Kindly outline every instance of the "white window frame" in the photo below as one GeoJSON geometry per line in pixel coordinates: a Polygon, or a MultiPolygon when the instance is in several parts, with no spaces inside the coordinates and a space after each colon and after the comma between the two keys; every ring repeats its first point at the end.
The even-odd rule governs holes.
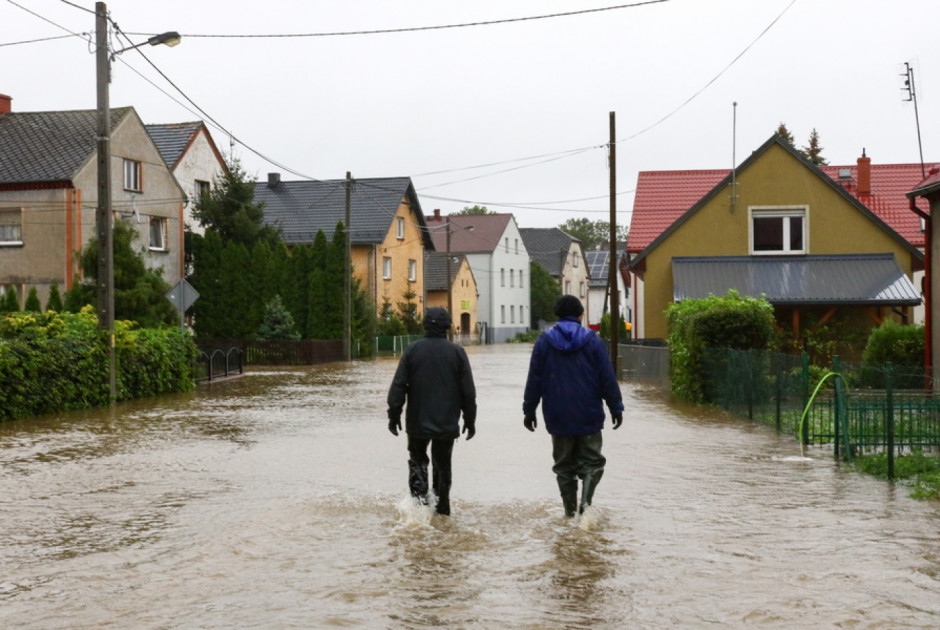
{"type": "Polygon", "coordinates": [[[519,288],[524,288],[524,273],[523,269],[519,269],[519,288]]]}
{"type": "Polygon", "coordinates": [[[809,207],[805,205],[796,205],[792,206],[756,206],[748,208],[749,215],[748,222],[748,247],[751,255],[760,256],[801,255],[809,253],[809,207]],[[754,242],[755,234],[754,223],[756,219],[765,219],[769,218],[782,218],[782,250],[755,250],[754,242]],[[800,218],[802,224],[801,249],[790,249],[791,235],[791,218],[800,218]]]}
{"type": "Polygon", "coordinates": [[[573,267],[575,268],[579,267],[579,253],[574,251],[573,256],[573,267]]]}
{"type": "Polygon", "coordinates": [[[140,161],[124,158],[123,161],[123,181],[124,189],[128,191],[138,192],[142,192],[142,164],[140,161]]]}
{"type": "Polygon", "coordinates": [[[505,253],[509,253],[509,241],[508,237],[504,237],[504,251],[505,253]]]}
{"type": "Polygon", "coordinates": [[[579,290],[580,298],[584,299],[586,296],[586,288],[585,281],[584,283],[583,281],[579,283],[579,290]]]}
{"type": "Polygon", "coordinates": [[[505,287],[505,268],[501,268],[500,271],[500,277],[501,275],[500,283],[500,287],[505,287]]]}
{"type": "Polygon", "coordinates": [[[169,251],[167,238],[168,234],[167,229],[168,220],[164,217],[154,216],[149,216],[149,250],[163,252],[169,251]]]}
{"type": "Polygon", "coordinates": [[[510,288],[515,288],[515,272],[513,269],[509,269],[510,288]]]}
{"type": "Polygon", "coordinates": [[[510,322],[511,324],[515,324],[515,305],[510,305],[510,322]]]}
{"type": "Polygon", "coordinates": [[[397,217],[396,226],[396,236],[398,240],[404,240],[405,236],[405,232],[404,217],[397,217]]]}
{"type": "Polygon", "coordinates": [[[506,322],[506,316],[505,305],[500,305],[501,319],[501,324],[505,324],[506,322]]]}
{"type": "Polygon", "coordinates": [[[408,264],[408,282],[416,282],[417,278],[417,261],[413,259],[409,259],[408,264]]]}
{"type": "Polygon", "coordinates": [[[565,280],[564,283],[564,293],[568,295],[572,294],[571,293],[571,284],[570,280],[565,280]]]}
{"type": "Polygon", "coordinates": [[[5,217],[0,219],[0,246],[7,247],[17,247],[23,245],[23,226],[22,222],[23,212],[22,208],[0,208],[0,217],[5,217]]]}
{"type": "Polygon", "coordinates": [[[211,193],[211,183],[204,180],[194,179],[194,189],[195,203],[201,201],[203,197],[208,197],[211,193]]]}
{"type": "Polygon", "coordinates": [[[382,264],[383,278],[385,280],[390,280],[392,276],[392,258],[387,256],[383,258],[382,264]]]}

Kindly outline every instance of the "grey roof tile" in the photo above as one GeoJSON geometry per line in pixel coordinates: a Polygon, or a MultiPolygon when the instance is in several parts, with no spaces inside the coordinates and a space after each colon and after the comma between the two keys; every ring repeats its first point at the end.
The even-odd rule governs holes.
{"type": "Polygon", "coordinates": [[[153,140],[165,162],[172,171],[191,141],[193,136],[204,124],[200,121],[194,122],[146,125],[146,129],[153,140]]]}
{"type": "Polygon", "coordinates": [[[532,259],[539,263],[551,276],[558,277],[563,273],[564,265],[567,259],[571,243],[581,241],[557,228],[519,228],[527,251],[532,259]]]}
{"type": "MultiPolygon", "coordinates": [[[[96,149],[97,135],[97,110],[76,110],[72,111],[33,112],[14,112],[0,115],[0,184],[70,181],[96,149]]],[[[111,108],[110,123],[112,132],[132,108],[111,108]]]]}
{"type": "MultiPolygon", "coordinates": [[[[283,240],[289,245],[312,242],[318,231],[322,230],[331,239],[338,222],[345,222],[346,193],[346,180],[281,181],[274,187],[266,181],[255,182],[255,201],[264,204],[264,222],[279,227],[283,240]]],[[[433,249],[414,187],[409,177],[354,179],[350,196],[351,241],[356,244],[375,244],[384,241],[401,202],[405,198],[415,210],[424,236],[426,249],[433,249]]]]}

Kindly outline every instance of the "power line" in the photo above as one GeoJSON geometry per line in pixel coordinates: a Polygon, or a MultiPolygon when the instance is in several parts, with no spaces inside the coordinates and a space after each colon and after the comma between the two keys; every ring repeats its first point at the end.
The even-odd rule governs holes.
{"type": "MultiPolygon", "coordinates": [[[[356,36],[403,33],[452,29],[485,26],[541,20],[603,12],[638,7],[666,2],[671,0],[647,0],[640,2],[542,15],[442,25],[380,29],[370,30],[282,34],[183,34],[189,38],[261,39],[282,38],[311,38],[345,36],[356,36]]],[[[128,34],[145,36],[150,34],[137,32],[128,34]]]]}

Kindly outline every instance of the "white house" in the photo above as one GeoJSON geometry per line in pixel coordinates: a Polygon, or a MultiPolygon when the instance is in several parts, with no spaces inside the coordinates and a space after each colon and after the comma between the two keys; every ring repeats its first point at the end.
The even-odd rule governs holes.
{"type": "Polygon", "coordinates": [[[487,343],[504,342],[531,327],[529,256],[514,217],[510,214],[451,215],[442,218],[439,210],[435,210],[433,216],[426,219],[436,252],[461,254],[465,256],[476,280],[479,294],[478,309],[478,326],[482,339],[487,343]]]}

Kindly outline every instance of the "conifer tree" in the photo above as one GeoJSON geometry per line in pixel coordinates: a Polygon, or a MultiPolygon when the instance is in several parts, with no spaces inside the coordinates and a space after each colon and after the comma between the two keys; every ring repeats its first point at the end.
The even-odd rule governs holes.
{"type": "Polygon", "coordinates": [[[63,304],[58,285],[57,283],[53,283],[50,288],[49,298],[46,305],[46,310],[58,313],[63,312],[63,304]]]}
{"type": "Polygon", "coordinates": [[[27,298],[24,305],[24,312],[34,312],[38,313],[42,311],[41,303],[38,296],[38,289],[34,286],[29,289],[27,298]]]}
{"type": "Polygon", "coordinates": [[[0,312],[20,312],[19,303],[16,291],[13,287],[7,287],[2,300],[0,300],[0,312]]]}
{"type": "Polygon", "coordinates": [[[828,161],[822,157],[821,153],[823,149],[819,143],[819,135],[816,129],[813,128],[810,135],[808,146],[804,147],[800,152],[813,164],[819,166],[823,166],[828,164],[828,161]]]}
{"type": "Polygon", "coordinates": [[[285,307],[279,295],[275,295],[266,305],[262,323],[255,337],[262,340],[300,340],[300,335],[296,330],[294,321],[290,313],[285,307]]]}

